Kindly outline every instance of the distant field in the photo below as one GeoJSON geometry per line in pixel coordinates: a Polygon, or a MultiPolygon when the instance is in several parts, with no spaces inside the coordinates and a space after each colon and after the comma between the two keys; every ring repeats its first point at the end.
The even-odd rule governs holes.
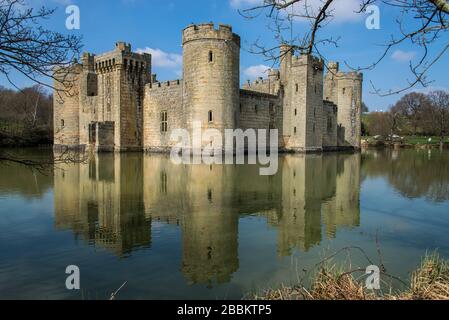
{"type": "MultiPolygon", "coordinates": [[[[406,136],[405,139],[405,143],[414,145],[421,144],[439,144],[440,142],[440,138],[435,136],[431,137],[427,136],[428,137],[422,136],[406,136]],[[429,143],[429,138],[431,138],[431,140],[429,143]]],[[[445,143],[449,143],[449,138],[445,138],[445,143]]]]}

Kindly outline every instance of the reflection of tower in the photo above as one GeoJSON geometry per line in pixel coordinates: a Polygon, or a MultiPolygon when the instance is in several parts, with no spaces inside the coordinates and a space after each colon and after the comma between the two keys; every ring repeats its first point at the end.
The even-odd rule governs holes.
{"type": "Polygon", "coordinates": [[[192,283],[206,283],[210,284],[214,281],[221,283],[230,281],[232,275],[238,268],[238,218],[237,213],[232,207],[232,202],[234,198],[235,178],[234,180],[235,167],[198,165],[193,166],[175,165],[164,155],[145,156],[144,165],[144,193],[146,214],[151,217],[153,221],[181,225],[183,244],[183,261],[181,270],[185,277],[192,283]]]}
{"type": "Polygon", "coordinates": [[[322,190],[321,188],[322,160],[321,156],[309,156],[300,155],[296,156],[288,156],[283,158],[282,171],[282,204],[281,215],[278,222],[279,234],[279,239],[278,248],[280,256],[285,256],[290,254],[290,250],[296,247],[304,251],[309,250],[313,245],[318,244],[321,240],[321,214],[322,190]]]}
{"type": "Polygon", "coordinates": [[[337,161],[336,194],[334,199],[326,204],[325,208],[323,211],[324,216],[323,219],[326,226],[327,233],[329,237],[335,237],[336,235],[337,227],[355,227],[360,225],[360,154],[345,155],[336,155],[337,161]]]}
{"type": "Polygon", "coordinates": [[[71,227],[76,234],[80,234],[86,242],[101,246],[110,249],[120,255],[128,254],[137,247],[148,246],[151,241],[151,221],[145,218],[143,204],[142,156],[137,154],[99,154],[86,165],[68,165],[65,171],[56,171],[55,176],[55,200],[56,224],[58,228],[71,227]]]}
{"type": "Polygon", "coordinates": [[[234,167],[224,166],[194,166],[189,168],[189,182],[187,186],[190,202],[189,212],[185,213],[182,220],[183,240],[183,256],[182,273],[193,283],[211,283],[215,280],[219,283],[229,282],[232,274],[238,269],[238,215],[230,208],[233,184],[232,174],[234,167]]]}

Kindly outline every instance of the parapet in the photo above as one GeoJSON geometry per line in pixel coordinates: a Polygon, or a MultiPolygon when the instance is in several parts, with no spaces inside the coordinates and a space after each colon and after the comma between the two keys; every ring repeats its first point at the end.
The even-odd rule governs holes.
{"type": "Polygon", "coordinates": [[[232,27],[228,25],[220,24],[219,25],[218,29],[215,29],[214,23],[204,23],[206,24],[190,25],[183,30],[183,39],[182,41],[183,45],[191,41],[208,39],[228,41],[232,41],[240,47],[240,36],[232,32],[232,27]]]}
{"type": "Polygon", "coordinates": [[[337,78],[338,76],[339,80],[344,80],[359,81],[363,81],[363,73],[354,71],[348,72],[344,72],[340,71],[337,74],[337,78]]]}
{"type": "Polygon", "coordinates": [[[327,65],[328,70],[332,72],[333,73],[337,73],[339,70],[339,64],[338,62],[330,61],[329,62],[327,65]]]}
{"type": "Polygon", "coordinates": [[[270,69],[268,73],[268,78],[272,80],[279,80],[280,78],[280,71],[277,69],[270,69]]]}
{"type": "Polygon", "coordinates": [[[169,81],[161,82],[157,82],[151,83],[147,85],[148,88],[153,90],[161,88],[176,87],[177,87],[181,86],[182,82],[182,80],[178,79],[169,81]]]}
{"type": "Polygon", "coordinates": [[[292,66],[295,67],[303,66],[309,64],[313,66],[315,70],[323,71],[324,69],[324,61],[321,59],[312,55],[304,54],[302,54],[298,56],[293,56],[292,61],[292,66]]]}
{"type": "Polygon", "coordinates": [[[83,67],[84,70],[89,71],[94,71],[95,63],[95,56],[96,55],[85,52],[83,55],[81,59],[83,67]]]}
{"type": "MultiPolygon", "coordinates": [[[[113,70],[118,67],[123,68],[130,71],[139,73],[142,72],[149,72],[151,68],[151,55],[147,53],[137,53],[131,51],[131,45],[124,42],[116,42],[115,50],[98,55],[94,56],[94,68],[96,72],[108,72],[113,70]]],[[[86,55],[86,59],[92,59],[88,58],[86,55]]]]}
{"type": "Polygon", "coordinates": [[[120,41],[116,43],[116,50],[120,51],[124,51],[130,53],[131,51],[131,44],[120,41]]]}

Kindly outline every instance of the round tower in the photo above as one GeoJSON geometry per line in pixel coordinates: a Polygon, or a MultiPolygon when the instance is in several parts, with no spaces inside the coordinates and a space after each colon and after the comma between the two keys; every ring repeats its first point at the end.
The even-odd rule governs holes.
{"type": "Polygon", "coordinates": [[[361,149],[361,119],[363,74],[356,72],[337,72],[338,90],[337,96],[338,116],[338,124],[340,125],[339,142],[340,146],[349,147],[356,149],[361,149]]]}
{"type": "Polygon", "coordinates": [[[225,25],[220,25],[216,30],[213,23],[208,24],[191,25],[183,30],[183,66],[184,88],[184,112],[187,128],[192,128],[193,122],[201,121],[202,128],[214,128],[219,130],[232,129],[235,125],[235,113],[238,109],[240,93],[239,87],[240,37],[232,32],[232,27],[225,25]]]}

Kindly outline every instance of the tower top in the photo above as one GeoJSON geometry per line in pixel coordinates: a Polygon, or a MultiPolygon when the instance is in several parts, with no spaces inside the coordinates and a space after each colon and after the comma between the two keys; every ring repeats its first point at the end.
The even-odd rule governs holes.
{"type": "Polygon", "coordinates": [[[183,38],[182,43],[184,45],[189,42],[197,40],[215,40],[232,41],[240,47],[240,38],[237,34],[233,33],[231,25],[222,24],[218,24],[218,29],[215,29],[214,23],[210,22],[212,23],[194,24],[190,25],[184,29],[182,34],[183,38]]]}

